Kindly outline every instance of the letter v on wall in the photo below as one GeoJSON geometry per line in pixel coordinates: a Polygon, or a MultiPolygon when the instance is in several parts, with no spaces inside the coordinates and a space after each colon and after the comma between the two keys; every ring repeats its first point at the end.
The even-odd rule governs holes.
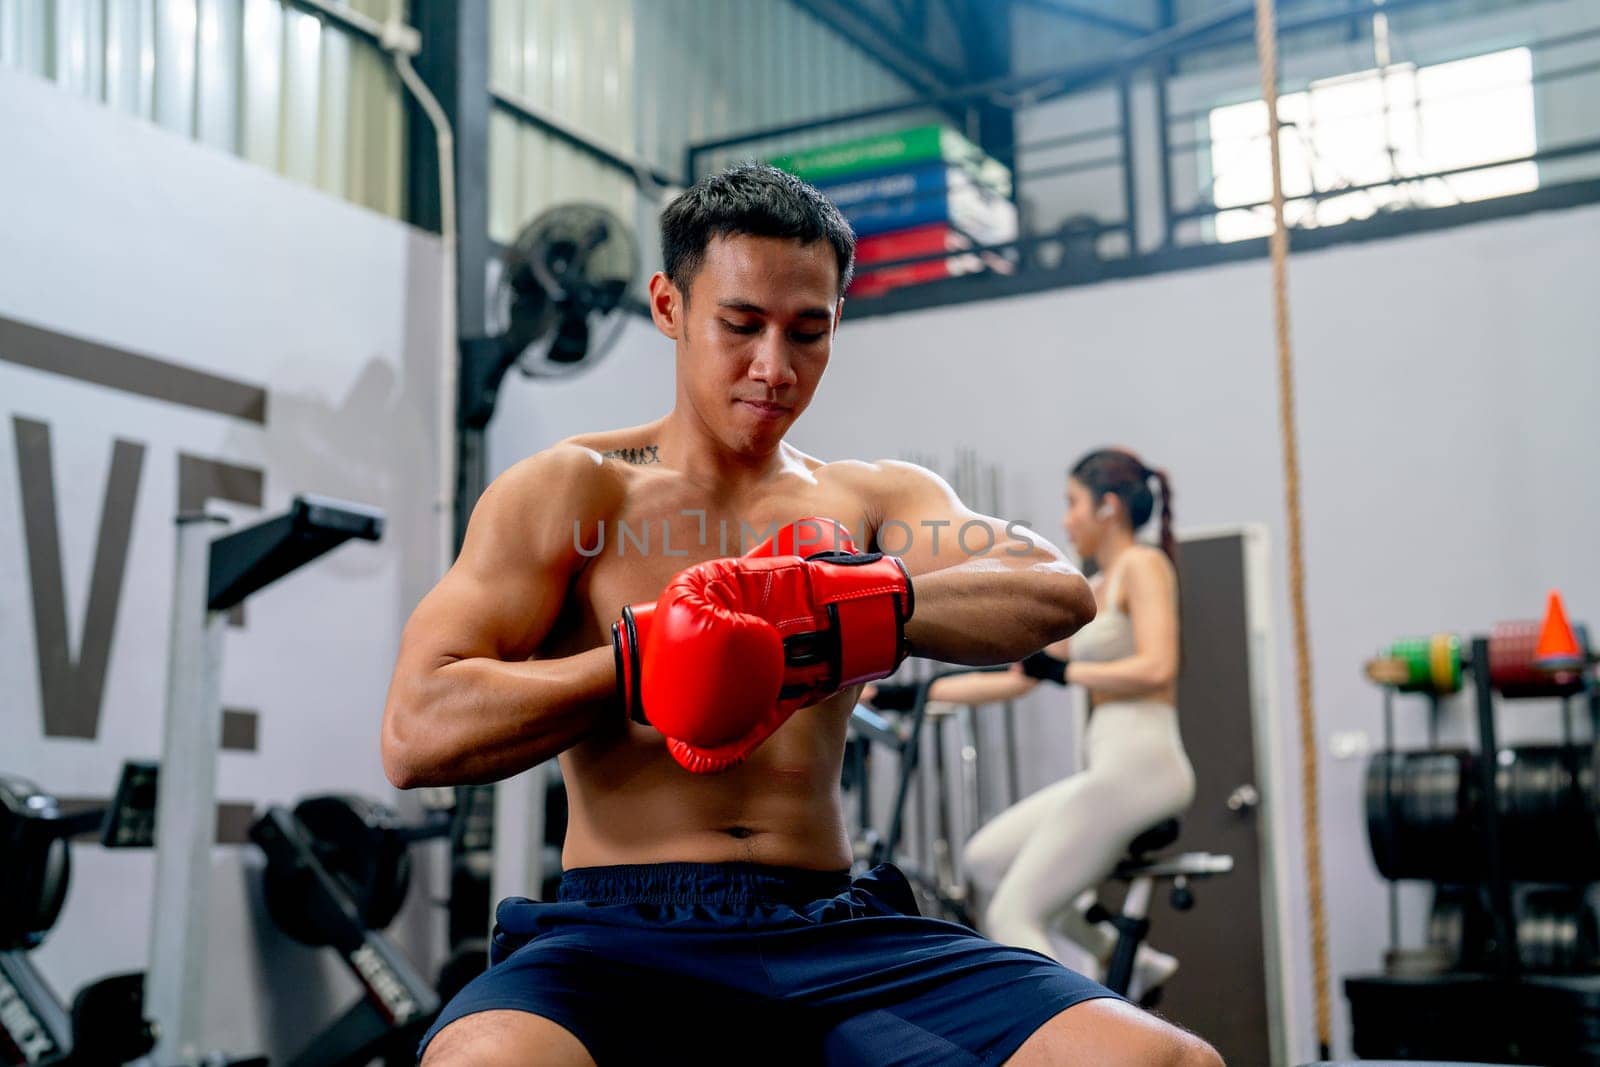
{"type": "Polygon", "coordinates": [[[142,444],[116,438],[103,500],[87,602],[77,657],[73,655],[68,636],[65,588],[49,425],[14,415],[13,422],[35,628],[44,736],[94,738],[97,734],[110,649],[130,545],[132,522],[145,449],[142,444]]]}

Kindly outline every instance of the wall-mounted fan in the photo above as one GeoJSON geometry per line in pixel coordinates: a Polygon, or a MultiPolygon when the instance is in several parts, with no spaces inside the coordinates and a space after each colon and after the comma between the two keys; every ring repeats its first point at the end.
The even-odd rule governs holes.
{"type": "Polygon", "coordinates": [[[505,252],[493,307],[501,329],[492,336],[462,340],[460,427],[482,429],[491,418],[502,379],[514,364],[525,376],[545,378],[566,377],[591,369],[616,339],[623,322],[623,302],[638,272],[638,247],[630,228],[609,209],[595,204],[575,203],[550,208],[525,226],[505,252]]]}

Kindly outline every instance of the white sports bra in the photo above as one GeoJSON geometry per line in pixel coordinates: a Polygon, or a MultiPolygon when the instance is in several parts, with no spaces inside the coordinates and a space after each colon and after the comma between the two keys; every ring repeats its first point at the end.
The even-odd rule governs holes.
{"type": "Polygon", "coordinates": [[[1120,606],[1120,579],[1124,569],[1123,560],[1119,559],[1105,581],[1105,595],[1094,619],[1071,637],[1069,644],[1069,656],[1075,660],[1104,662],[1128,658],[1137,653],[1130,615],[1120,606]]]}

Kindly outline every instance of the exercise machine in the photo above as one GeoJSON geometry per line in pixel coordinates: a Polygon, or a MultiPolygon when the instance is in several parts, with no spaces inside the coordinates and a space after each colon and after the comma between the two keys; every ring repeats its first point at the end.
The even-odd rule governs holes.
{"type": "Polygon", "coordinates": [[[312,495],[299,495],[284,513],[218,538],[211,535],[222,519],[206,512],[179,514],[166,706],[161,761],[162,786],[155,802],[156,881],[147,995],[150,1012],[159,1024],[156,1057],[169,1062],[197,1054],[204,1011],[212,849],[215,841],[216,768],[222,721],[221,685],[223,638],[227,612],[257,591],[351,539],[378,541],[384,526],[383,514],[375,509],[312,495]]]}
{"type": "Polygon", "coordinates": [[[417,842],[450,836],[450,815],[439,811],[419,824],[405,824],[392,809],[358,796],[326,795],[304,799],[292,809],[270,806],[251,827],[251,838],[268,857],[263,876],[265,905],[276,926],[301,944],[335,950],[361,987],[361,997],[287,1062],[290,1067],[362,1067],[378,1056],[392,1064],[412,1064],[417,1043],[441,1007],[438,994],[384,931],[403,905],[411,881],[410,847],[417,842]]]}

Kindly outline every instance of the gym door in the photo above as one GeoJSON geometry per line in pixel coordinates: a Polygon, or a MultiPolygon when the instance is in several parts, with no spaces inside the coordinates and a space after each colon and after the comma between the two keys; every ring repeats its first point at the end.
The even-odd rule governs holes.
{"type": "Polygon", "coordinates": [[[1196,909],[1187,913],[1173,912],[1167,892],[1157,892],[1151,908],[1152,944],[1179,957],[1182,966],[1165,989],[1157,1011],[1211,1041],[1229,1064],[1266,1064],[1283,1060],[1277,990],[1269,955],[1277,952],[1272,882],[1262,857],[1271,837],[1262,807],[1266,782],[1257,758],[1261,686],[1253,684],[1252,669],[1265,673],[1268,664],[1251,660],[1266,655],[1253,627],[1265,621],[1251,618],[1252,600],[1261,600],[1265,583],[1264,536],[1259,530],[1235,530],[1184,538],[1179,545],[1182,651],[1178,698],[1181,732],[1198,781],[1195,802],[1183,819],[1183,834],[1171,851],[1208,851],[1234,857],[1233,873],[1195,883],[1196,909]]]}

